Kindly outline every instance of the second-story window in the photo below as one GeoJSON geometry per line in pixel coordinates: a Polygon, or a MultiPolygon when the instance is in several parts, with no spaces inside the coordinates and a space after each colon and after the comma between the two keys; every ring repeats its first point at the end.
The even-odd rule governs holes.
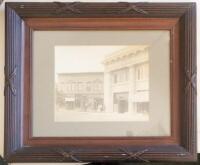
{"type": "Polygon", "coordinates": [[[135,71],[136,75],[136,81],[142,81],[150,79],[149,78],[149,64],[147,63],[142,63],[144,64],[140,64],[136,66],[135,70],[136,72],[135,71]]]}
{"type": "Polygon", "coordinates": [[[116,84],[116,83],[120,83],[128,81],[128,68],[123,68],[125,69],[121,69],[114,72],[112,74],[113,83],[116,84]]]}

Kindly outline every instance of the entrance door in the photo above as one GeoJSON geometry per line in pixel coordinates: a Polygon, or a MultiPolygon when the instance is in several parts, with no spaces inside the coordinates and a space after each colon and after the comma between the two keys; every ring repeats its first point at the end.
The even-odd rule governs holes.
{"type": "Polygon", "coordinates": [[[118,112],[121,113],[128,112],[128,101],[126,100],[119,100],[118,107],[118,112]]]}
{"type": "Polygon", "coordinates": [[[123,113],[128,112],[128,92],[125,92],[121,93],[115,93],[114,96],[114,111],[119,113],[123,113]]]}

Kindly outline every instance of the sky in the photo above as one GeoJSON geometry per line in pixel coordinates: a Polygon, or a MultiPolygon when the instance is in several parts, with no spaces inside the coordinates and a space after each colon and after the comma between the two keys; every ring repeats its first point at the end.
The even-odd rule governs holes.
{"type": "Polygon", "coordinates": [[[77,46],[79,45],[70,46],[62,45],[59,45],[55,46],[55,73],[70,73],[91,72],[103,72],[104,68],[102,63],[107,55],[109,55],[117,51],[126,47],[128,46],[123,45],[119,46],[111,45],[100,45],[96,46],[90,45],[85,45],[77,46]]]}

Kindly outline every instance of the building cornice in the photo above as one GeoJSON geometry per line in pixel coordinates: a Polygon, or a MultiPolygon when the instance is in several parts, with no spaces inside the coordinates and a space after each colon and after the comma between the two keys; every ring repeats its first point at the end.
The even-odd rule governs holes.
{"type": "Polygon", "coordinates": [[[106,65],[116,61],[122,60],[124,58],[138,55],[140,53],[145,51],[150,47],[147,45],[137,45],[133,46],[129,46],[113,53],[107,57],[105,59],[103,62],[104,65],[106,65]]]}

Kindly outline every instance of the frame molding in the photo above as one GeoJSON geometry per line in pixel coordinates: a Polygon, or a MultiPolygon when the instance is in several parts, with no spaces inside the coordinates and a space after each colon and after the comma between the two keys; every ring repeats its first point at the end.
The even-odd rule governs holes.
{"type": "MultiPolygon", "coordinates": [[[[5,158],[10,162],[45,162],[100,161],[126,160],[137,161],[197,161],[196,146],[197,143],[196,138],[196,65],[196,3],[94,3],[82,3],[78,2],[70,3],[62,3],[58,2],[52,3],[19,3],[11,2],[6,4],[6,47],[5,70],[5,144],[5,158]],[[177,127],[180,132],[180,137],[176,134],[176,140],[171,143],[155,145],[149,145],[150,141],[139,146],[134,146],[134,144],[126,145],[122,146],[116,145],[119,141],[112,142],[113,138],[99,139],[99,145],[90,146],[87,140],[82,147],[78,147],[66,142],[64,137],[62,144],[53,143],[51,140],[57,141],[63,139],[47,139],[36,138],[30,136],[29,124],[25,125],[24,123],[30,123],[26,108],[30,106],[30,99],[25,97],[26,92],[30,90],[31,82],[30,84],[31,75],[28,69],[32,65],[29,57],[31,53],[31,34],[32,30],[39,29],[45,30],[49,27],[56,29],[66,29],[75,28],[82,29],[92,27],[98,29],[114,28],[119,23],[111,23],[109,27],[107,22],[103,22],[107,19],[118,20],[116,19],[127,20],[136,19],[137,21],[144,20],[153,28],[154,24],[149,20],[169,20],[168,27],[170,20],[176,20],[170,28],[172,36],[179,36],[173,38],[172,44],[176,44],[178,49],[173,49],[171,54],[179,54],[177,57],[178,63],[176,75],[180,78],[176,85],[177,93],[179,100],[177,106],[180,112],[178,116],[177,127]],[[91,20],[91,25],[84,26],[83,21],[91,20]],[[64,19],[71,20],[71,23],[62,23],[64,19]],[[106,140],[111,145],[104,145],[106,140]],[[55,22],[59,23],[56,26],[55,22]]],[[[165,21],[159,26],[166,29],[165,21]]],[[[145,140],[138,139],[138,141],[145,142],[145,140]]],[[[120,141],[129,141],[125,138],[120,141]]],[[[71,138],[71,144],[75,141],[71,138]]]]}

